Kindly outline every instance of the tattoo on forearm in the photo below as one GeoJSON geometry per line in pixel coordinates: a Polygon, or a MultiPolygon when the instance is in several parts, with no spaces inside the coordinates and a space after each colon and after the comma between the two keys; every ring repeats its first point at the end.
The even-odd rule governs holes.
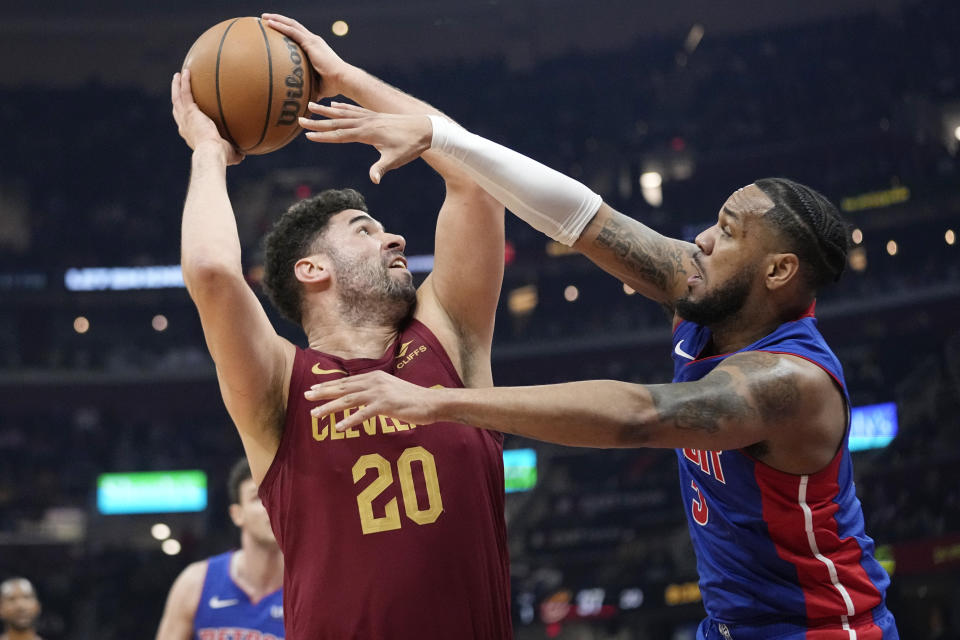
{"type": "MultiPolygon", "coordinates": [[[[774,423],[798,411],[801,399],[795,372],[774,354],[756,352],[737,355],[735,361],[715,370],[698,382],[647,386],[659,424],[683,431],[698,431],[709,434],[717,433],[725,424],[749,420],[774,423]]],[[[647,438],[645,423],[625,426],[620,435],[621,441],[641,446],[647,438]]],[[[761,441],[754,456],[762,457],[767,449],[761,441]]]]}
{"type": "Polygon", "coordinates": [[[680,275],[687,275],[683,263],[683,253],[677,249],[672,242],[658,242],[635,229],[629,228],[616,219],[609,219],[604,224],[594,241],[595,246],[611,249],[618,257],[620,263],[633,273],[661,290],[666,290],[676,279],[680,275]]]}
{"type": "Polygon", "coordinates": [[[714,433],[720,429],[721,421],[748,417],[756,412],[748,401],[736,388],[733,376],[724,371],[716,371],[711,374],[709,382],[710,390],[705,396],[701,393],[696,401],[691,400],[689,392],[684,383],[650,386],[650,390],[654,404],[661,420],[680,430],[696,430],[714,433]]]}

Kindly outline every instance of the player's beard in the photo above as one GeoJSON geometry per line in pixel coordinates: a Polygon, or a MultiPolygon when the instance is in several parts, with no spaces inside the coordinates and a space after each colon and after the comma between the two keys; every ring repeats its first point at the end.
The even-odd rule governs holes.
{"type": "Polygon", "coordinates": [[[329,251],[336,271],[339,313],[354,325],[399,326],[411,317],[416,305],[416,290],[409,272],[393,275],[384,260],[359,260],[350,258],[333,249],[329,251]]]}
{"type": "Polygon", "coordinates": [[[714,291],[706,294],[701,300],[697,301],[690,300],[688,295],[676,301],[675,310],[678,316],[691,322],[704,326],[714,326],[725,323],[741,312],[750,292],[755,269],[753,266],[746,266],[714,291]]]}

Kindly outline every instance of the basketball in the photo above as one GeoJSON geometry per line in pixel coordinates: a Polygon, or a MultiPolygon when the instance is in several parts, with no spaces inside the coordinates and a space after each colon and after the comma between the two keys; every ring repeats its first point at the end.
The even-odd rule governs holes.
{"type": "Polygon", "coordinates": [[[198,107],[215,122],[222,137],[230,142],[240,151],[249,155],[260,155],[279,149],[292,141],[301,130],[297,118],[307,113],[308,102],[316,91],[318,83],[308,58],[296,42],[263,24],[258,17],[240,17],[221,22],[204,32],[189,49],[182,67],[191,71],[191,89],[198,107]]]}

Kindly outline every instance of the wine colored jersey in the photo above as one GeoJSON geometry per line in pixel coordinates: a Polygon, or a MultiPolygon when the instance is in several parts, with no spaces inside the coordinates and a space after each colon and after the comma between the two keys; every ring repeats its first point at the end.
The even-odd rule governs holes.
{"type": "MultiPolygon", "coordinates": [[[[884,602],[889,577],[874,557],[874,541],[865,533],[862,509],[855,492],[850,454],[846,438],[832,461],[818,473],[798,475],[778,471],[740,450],[718,451],[677,449],[683,500],[695,551],[704,605],[716,632],[702,635],[707,638],[820,638],[891,640],[898,634],[884,602]]],[[[735,353],[756,351],[794,355],[815,364],[832,377],[850,407],[841,366],[819,332],[811,310],[805,317],[783,324],[768,335],[735,353]]],[[[733,353],[699,358],[711,335],[705,327],[685,321],[678,323],[673,335],[674,382],[696,381],[704,377],[733,353]]]]}
{"type": "Polygon", "coordinates": [[[313,384],[379,369],[420,386],[463,387],[460,377],[437,339],[425,325],[413,319],[380,359],[343,359],[309,349],[297,351],[291,378],[285,428],[278,451],[259,489],[285,560],[284,600],[287,640],[404,639],[433,640],[511,639],[509,565],[504,515],[504,477],[501,434],[454,423],[414,425],[381,415],[343,433],[333,428],[343,413],[314,418],[309,410],[323,403],[308,402],[302,394],[313,384]]]}
{"type": "Polygon", "coordinates": [[[201,594],[194,620],[194,640],[284,640],[284,627],[282,597],[283,590],[279,589],[256,602],[251,601],[250,596],[235,583],[230,574],[230,563],[234,552],[230,551],[210,558],[207,563],[207,569],[201,594]]]}

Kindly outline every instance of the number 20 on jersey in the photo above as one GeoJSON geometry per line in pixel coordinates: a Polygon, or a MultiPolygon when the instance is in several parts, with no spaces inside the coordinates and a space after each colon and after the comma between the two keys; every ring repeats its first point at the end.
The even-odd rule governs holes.
{"type": "MultiPolygon", "coordinates": [[[[435,522],[443,510],[442,500],[434,456],[421,446],[406,448],[396,461],[396,468],[401,490],[400,495],[407,518],[418,525],[426,525],[435,522]],[[414,482],[413,462],[419,462],[427,495],[427,505],[423,508],[418,504],[414,482]]],[[[362,531],[364,535],[394,530],[402,528],[397,496],[386,502],[383,516],[374,516],[372,502],[394,483],[393,465],[384,457],[375,453],[361,456],[352,467],[353,483],[358,483],[371,468],[377,473],[375,479],[356,496],[362,531]]]]}

